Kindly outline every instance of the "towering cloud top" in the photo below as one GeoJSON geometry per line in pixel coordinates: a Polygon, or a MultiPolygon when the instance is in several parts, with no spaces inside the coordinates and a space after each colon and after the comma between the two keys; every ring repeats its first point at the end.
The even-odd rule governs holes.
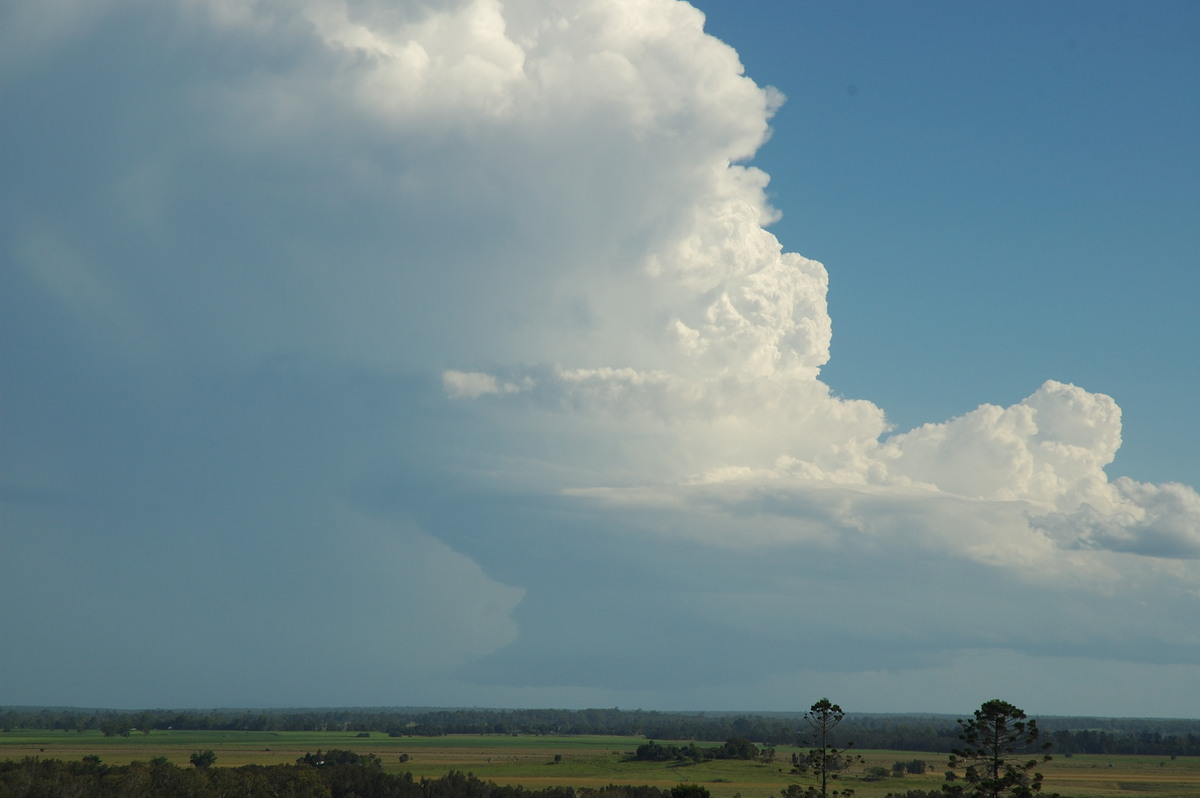
{"type": "MultiPolygon", "coordinates": [[[[912,669],[1000,645],[1034,656],[1071,656],[1111,645],[1114,657],[1172,663],[1194,613],[1200,549],[1200,498],[1191,487],[1108,479],[1121,438],[1121,411],[1111,398],[1051,379],[1012,407],[985,405],[947,421],[898,432],[872,401],[839,397],[822,379],[832,336],[825,267],[780,246],[762,172],[751,165],[783,96],[746,78],[736,52],[704,32],[704,15],[678,0],[356,0],[139,2],[55,0],[9,10],[27,37],[0,23],[0,86],[10,122],[0,197],[6,316],[20,419],[1,448],[10,501],[21,505],[25,569],[6,556],[9,584],[38,589],[38,533],[69,528],[79,541],[112,540],[109,565],[179,534],[211,543],[211,562],[182,565],[166,550],[163,584],[199,585],[214,571],[258,610],[221,634],[236,640],[272,628],[257,655],[304,644],[310,629],[269,623],[281,595],[295,597],[326,628],[339,628],[341,651],[371,640],[363,686],[395,685],[392,667],[443,692],[397,702],[598,703],[671,670],[659,659],[613,661],[612,644],[630,633],[702,664],[666,705],[711,701],[741,662],[788,663],[808,635],[839,641],[863,670],[912,669]],[[877,589],[887,591],[853,634],[822,616],[799,634],[772,621],[832,594],[851,604],[877,589]],[[741,660],[702,657],[678,631],[702,622],[737,639],[741,660]],[[348,584],[387,611],[387,626],[349,623],[348,584]],[[957,600],[966,591],[1011,611],[981,631],[957,600]],[[1012,621],[1065,594],[1068,607],[1037,635],[1012,621]],[[1154,625],[1116,607],[1156,605],[1154,625]],[[323,585],[336,602],[313,600],[299,585],[323,585]],[[704,588],[669,567],[685,558],[704,588]],[[438,648],[414,657],[406,646],[415,638],[438,648]],[[918,608],[935,631],[909,628],[918,608]],[[425,600],[424,618],[398,611],[425,600]],[[653,602],[665,620],[635,611],[653,602]],[[594,583],[611,605],[583,594],[594,583]]],[[[303,690],[345,664],[326,658],[291,693],[246,701],[306,703],[303,690]]],[[[790,684],[794,671],[763,664],[759,685],[790,684]]],[[[86,580],[95,543],[81,551],[65,571],[86,580]]],[[[343,693],[327,703],[387,703],[388,696],[343,693]]],[[[29,687],[27,703],[64,703],[29,687]]],[[[164,696],[126,704],[203,703],[164,696]]],[[[171,609],[182,630],[192,608],[171,609]]]]}
{"type": "MultiPolygon", "coordinates": [[[[1052,511],[1061,539],[1137,552],[1140,528],[1173,528],[1173,551],[1195,553],[1200,545],[1191,499],[1163,505],[1159,492],[1106,478],[1120,439],[1120,410],[1110,398],[1051,382],[1013,408],[984,406],[959,418],[889,437],[883,412],[868,401],[837,398],[818,378],[832,339],[823,265],[785,251],[766,227],[777,216],[763,195],[768,177],[745,163],[763,142],[781,95],[746,78],[734,50],[704,33],[702,13],[675,0],[391,3],[312,0],[292,5],[209,1],[147,15],[122,2],[135,36],[153,36],[147,58],[176,59],[187,83],[138,79],[135,102],[147,124],[129,128],[126,117],[92,119],[105,170],[64,176],[87,185],[66,208],[32,203],[15,235],[15,261],[95,332],[130,356],[160,358],[179,352],[241,363],[293,349],[375,366],[441,368],[448,397],[478,399],[625,440],[620,466],[672,484],[766,478],[929,491],[929,495],[1020,503],[1034,519],[1052,511]],[[152,134],[190,119],[184,138],[152,134]],[[165,24],[185,33],[158,37],[165,24]]],[[[50,4],[30,12],[49,47],[79,36],[115,36],[102,12],[82,16],[50,4]]],[[[608,458],[571,448],[567,456],[602,474],[608,458]]],[[[19,68],[33,69],[50,57],[35,49],[16,57],[19,68]]],[[[143,68],[128,58],[114,65],[115,78],[143,68]]]]}

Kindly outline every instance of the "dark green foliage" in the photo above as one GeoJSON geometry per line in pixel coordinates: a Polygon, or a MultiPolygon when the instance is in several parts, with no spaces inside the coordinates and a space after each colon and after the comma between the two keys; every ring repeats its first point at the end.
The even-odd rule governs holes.
{"type": "Polygon", "coordinates": [[[889,773],[888,769],[882,766],[873,766],[868,768],[862,777],[864,781],[877,781],[882,780],[888,777],[889,773]]]}
{"type": "Polygon", "coordinates": [[[1087,725],[1091,728],[1065,729],[1054,730],[1050,735],[1055,750],[1065,755],[1077,754],[1096,754],[1180,756],[1200,756],[1200,730],[1190,731],[1181,728],[1178,733],[1165,733],[1161,727],[1168,724],[1178,726],[1187,721],[1133,721],[1130,728],[1110,728],[1106,730],[1104,726],[1114,726],[1118,721],[1091,718],[1077,720],[1079,726],[1087,725]],[[1137,728],[1137,725],[1154,724],[1159,728],[1137,728]]]}
{"type": "Polygon", "coordinates": [[[906,773],[917,775],[924,774],[927,769],[927,763],[923,760],[915,759],[908,761],[898,761],[892,764],[892,769],[893,775],[897,777],[903,777],[906,773]]]}
{"type": "Polygon", "coordinates": [[[410,774],[394,775],[384,773],[375,758],[346,751],[332,751],[307,755],[294,765],[182,768],[160,761],[109,767],[92,758],[79,762],[30,758],[0,761],[0,798],[121,798],[125,796],[152,796],[156,798],[216,798],[220,797],[261,798],[284,796],[291,798],[710,798],[709,790],[699,785],[685,784],[666,790],[648,786],[613,785],[576,790],[569,787],[551,787],[535,791],[518,786],[500,786],[454,770],[442,778],[414,781],[410,774]]]}
{"type": "Polygon", "coordinates": [[[763,760],[774,758],[774,749],[763,750],[748,740],[741,738],[731,738],[719,747],[701,747],[693,743],[687,746],[662,745],[652,739],[636,749],[633,759],[641,761],[674,761],[683,762],[690,761],[699,762],[716,759],[763,760]]]}
{"type": "Polygon", "coordinates": [[[710,794],[709,790],[700,785],[692,784],[681,784],[674,787],[670,790],[670,798],[710,798],[710,794]]]}
{"type": "Polygon", "coordinates": [[[208,768],[215,764],[217,757],[215,753],[211,750],[206,750],[192,753],[189,760],[194,767],[199,768],[208,768]]]}
{"type": "MultiPolygon", "coordinates": [[[[659,788],[647,785],[610,785],[605,787],[597,788],[580,787],[577,791],[578,798],[663,798],[666,794],[659,788]]],[[[550,796],[545,793],[539,793],[536,798],[562,798],[562,796],[550,796]]]]}
{"type": "Polygon", "coordinates": [[[370,753],[361,755],[349,750],[332,749],[324,753],[319,749],[314,753],[307,753],[296,760],[298,765],[306,765],[316,767],[331,767],[345,765],[381,769],[382,763],[378,756],[370,753]]]}
{"type": "Polygon", "coordinates": [[[952,772],[963,770],[962,781],[945,784],[942,789],[949,795],[985,796],[991,798],[1008,795],[1018,798],[1029,798],[1042,790],[1043,775],[1033,769],[1051,758],[1046,752],[1051,743],[1038,744],[1039,732],[1036,721],[1028,719],[1023,711],[1007,702],[995,699],[984,703],[971,720],[959,720],[961,747],[952,752],[949,763],[952,772]]]}
{"type": "Polygon", "coordinates": [[[725,759],[755,760],[760,757],[760,749],[746,738],[729,738],[717,752],[716,758],[725,759]]]}
{"type": "Polygon", "coordinates": [[[665,746],[653,740],[649,740],[648,742],[638,747],[635,752],[634,759],[642,761],[669,761],[677,758],[681,749],[676,746],[665,746]]]}
{"type": "MultiPolygon", "coordinates": [[[[317,798],[577,798],[575,791],[568,787],[554,787],[536,791],[513,786],[503,787],[455,771],[440,779],[415,782],[410,774],[388,775],[368,758],[344,756],[352,752],[338,752],[332,763],[327,753],[321,759],[325,765],[300,764],[268,766],[252,765],[234,768],[183,768],[159,762],[107,767],[93,761],[71,762],[33,758],[0,761],[0,798],[120,798],[124,796],[152,796],[156,798],[216,798],[220,796],[317,798]]],[[[579,798],[708,798],[708,791],[669,793],[651,787],[612,786],[584,793],[579,798]]]]}
{"type": "Polygon", "coordinates": [[[132,731],[132,727],[127,718],[114,718],[101,724],[101,730],[105,737],[109,737],[116,736],[129,737],[132,731]]]}

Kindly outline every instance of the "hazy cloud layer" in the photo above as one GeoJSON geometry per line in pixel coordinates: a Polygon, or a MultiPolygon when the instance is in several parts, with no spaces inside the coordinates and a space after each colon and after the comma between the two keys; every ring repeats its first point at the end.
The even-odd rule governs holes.
{"type": "Polygon", "coordinates": [[[905,690],[941,689],[938,701],[968,706],[1012,674],[979,664],[990,650],[1023,674],[1074,662],[1085,672],[1155,675],[1163,686],[1196,679],[1200,496],[1189,486],[1143,484],[1105,474],[1121,442],[1121,412],[1112,398],[1051,380],[1011,407],[985,405],[945,422],[897,432],[871,401],[840,397],[820,380],[832,338],[825,267],[784,249],[771,233],[766,176],[749,164],[782,97],[744,77],[736,52],[703,32],[703,15],[675,0],[530,0],[111,3],[56,1],[1,12],[0,86],[7,111],[0,204],[5,415],[0,471],[6,528],[0,565],[6,645],[0,703],[612,705],[785,708],[838,686],[872,708],[945,709],[905,690]],[[79,681],[80,667],[96,667],[105,678],[79,681]]]}

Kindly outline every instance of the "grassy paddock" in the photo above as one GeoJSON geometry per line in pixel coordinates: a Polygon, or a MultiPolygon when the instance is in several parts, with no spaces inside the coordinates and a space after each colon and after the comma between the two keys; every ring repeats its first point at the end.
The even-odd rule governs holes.
{"type": "MultiPolygon", "coordinates": [[[[0,733],[0,759],[19,759],[26,756],[75,760],[94,754],[110,765],[163,757],[178,765],[188,766],[192,751],[211,749],[218,755],[217,766],[290,764],[307,752],[337,748],[376,754],[389,772],[410,772],[416,777],[438,778],[451,770],[462,770],[501,784],[518,784],[533,788],[555,785],[597,787],[612,783],[647,784],[668,788],[681,783],[702,784],[717,798],[777,798],[781,789],[791,783],[809,784],[788,772],[792,747],[778,747],[776,763],[717,760],[692,764],[635,762],[627,759],[643,740],[637,738],[593,736],[570,737],[550,736],[452,735],[441,737],[391,737],[378,733],[362,739],[353,732],[257,732],[171,731],[135,732],[128,738],[103,736],[100,732],[16,731],[0,733]]],[[[1200,758],[1077,755],[1069,758],[1060,756],[1044,766],[1045,790],[1077,798],[1114,798],[1121,795],[1148,798],[1194,798],[1200,795],[1200,758]]],[[[854,787],[857,798],[877,798],[889,792],[940,789],[946,767],[946,755],[923,752],[862,751],[866,764],[834,783],[838,787],[854,787]],[[928,773],[866,782],[860,778],[866,767],[881,766],[890,770],[893,762],[920,759],[927,763],[928,773]]]]}

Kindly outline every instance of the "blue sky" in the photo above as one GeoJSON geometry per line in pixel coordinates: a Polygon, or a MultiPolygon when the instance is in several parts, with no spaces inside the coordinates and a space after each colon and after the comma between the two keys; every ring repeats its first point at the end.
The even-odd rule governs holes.
{"type": "Polygon", "coordinates": [[[1193,4],[869,4],[640,0],[242,3],[55,0],[0,10],[0,368],[0,704],[119,706],[455,705],[790,710],[827,695],[849,710],[965,712],[998,695],[1036,714],[1198,716],[1200,547],[1195,278],[1200,13],[1193,4]]]}
{"type": "Polygon", "coordinates": [[[1195,194],[1200,168],[1192,143],[1200,124],[1195,73],[1198,11],[1191,3],[1005,3],[1001,4],[766,2],[703,2],[709,31],[736,47],[752,78],[780,88],[790,98],[774,118],[774,135],[754,161],[771,175],[770,199],[785,215],[772,229],[790,247],[823,261],[831,270],[830,306],[835,325],[832,359],[823,373],[830,384],[846,395],[872,398],[902,427],[943,419],[985,402],[1019,401],[1026,387],[1051,377],[1112,395],[1123,409],[1124,442],[1110,473],[1157,481],[1199,482],[1200,425],[1190,423],[1200,371],[1185,355],[1200,343],[1197,313],[1195,194]]]}

